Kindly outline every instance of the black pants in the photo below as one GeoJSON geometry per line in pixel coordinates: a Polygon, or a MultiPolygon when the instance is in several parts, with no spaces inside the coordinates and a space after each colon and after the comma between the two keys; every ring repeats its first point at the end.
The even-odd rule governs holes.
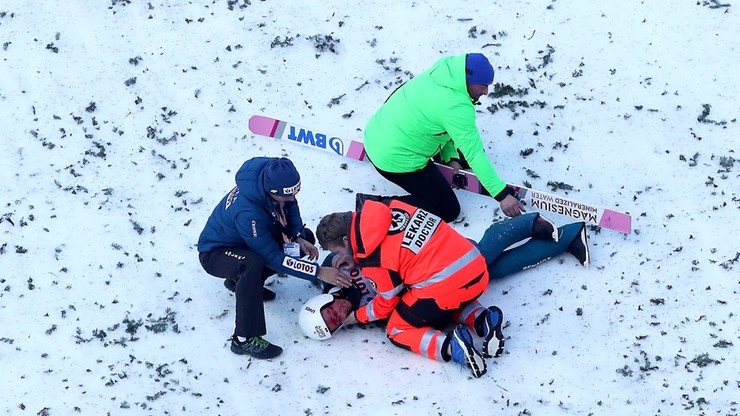
{"type": "MultiPolygon", "coordinates": [[[[264,281],[276,272],[267,267],[262,256],[252,251],[246,246],[221,247],[208,252],[199,253],[199,259],[204,271],[213,276],[231,280],[236,282],[235,292],[236,306],[235,326],[234,335],[245,337],[262,336],[266,334],[265,314],[262,295],[264,281]]],[[[316,239],[310,230],[305,229],[300,235],[314,245],[316,239]]],[[[278,248],[282,251],[281,243],[274,241],[278,248]]],[[[302,256],[306,254],[302,252],[302,256]]]]}
{"type": "Polygon", "coordinates": [[[235,291],[236,305],[235,328],[234,334],[242,337],[262,336],[266,334],[265,316],[262,298],[262,291],[265,280],[275,272],[265,266],[264,259],[258,254],[245,247],[225,247],[216,249],[209,252],[199,253],[199,259],[202,266],[207,273],[214,276],[235,281],[236,285],[235,291]]]}
{"type": "Polygon", "coordinates": [[[430,159],[426,166],[420,170],[406,173],[395,173],[387,172],[375,167],[382,176],[404,189],[409,195],[397,199],[428,211],[440,217],[447,222],[453,222],[459,215],[461,210],[459,202],[452,188],[430,159]]]}

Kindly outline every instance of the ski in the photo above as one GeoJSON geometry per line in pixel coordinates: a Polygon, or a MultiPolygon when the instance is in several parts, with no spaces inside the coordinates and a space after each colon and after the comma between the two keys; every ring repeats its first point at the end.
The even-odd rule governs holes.
{"type": "MultiPolygon", "coordinates": [[[[521,185],[509,184],[514,190],[516,197],[526,206],[542,211],[554,213],[627,234],[631,233],[631,216],[625,213],[587,203],[580,202],[561,196],[532,189],[521,185]]],[[[253,115],[249,120],[249,130],[255,134],[291,141],[304,146],[313,148],[334,155],[342,156],[361,161],[366,159],[363,142],[327,134],[321,130],[304,127],[286,121],[259,115],[253,115]]],[[[472,192],[484,195],[489,195],[474,173],[467,171],[454,172],[454,169],[446,165],[437,163],[437,167],[452,186],[472,192]]]]}

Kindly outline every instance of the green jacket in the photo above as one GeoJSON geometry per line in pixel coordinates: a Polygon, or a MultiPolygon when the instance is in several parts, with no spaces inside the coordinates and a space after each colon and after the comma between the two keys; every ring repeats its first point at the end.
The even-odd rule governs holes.
{"type": "Polygon", "coordinates": [[[422,169],[435,154],[441,153],[442,160],[446,162],[457,156],[458,148],[483,185],[491,195],[497,195],[507,186],[499,177],[485,153],[479,133],[475,123],[476,114],[473,102],[467,91],[465,76],[465,55],[442,57],[428,70],[410,80],[393,93],[368,122],[365,131],[364,143],[366,151],[373,164],[382,170],[395,173],[412,172],[422,169]]]}

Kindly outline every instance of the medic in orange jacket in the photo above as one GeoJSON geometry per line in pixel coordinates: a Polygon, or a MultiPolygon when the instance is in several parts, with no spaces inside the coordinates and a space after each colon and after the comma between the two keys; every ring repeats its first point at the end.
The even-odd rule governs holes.
{"type": "Polygon", "coordinates": [[[373,283],[378,294],[371,302],[356,311],[356,319],[363,323],[389,318],[387,329],[389,338],[396,345],[436,360],[442,360],[442,346],[446,337],[444,333],[431,327],[431,323],[440,318],[451,315],[458,323],[463,308],[479,297],[487,288],[489,277],[486,261],[472,242],[458,233],[439,217],[426,211],[396,200],[389,201],[389,205],[369,200],[363,204],[360,212],[352,213],[349,236],[353,257],[362,269],[363,275],[373,283]]]}

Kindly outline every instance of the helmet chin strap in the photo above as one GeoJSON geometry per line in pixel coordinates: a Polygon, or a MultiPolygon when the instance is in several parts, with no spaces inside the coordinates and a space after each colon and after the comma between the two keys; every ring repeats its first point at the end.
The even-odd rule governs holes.
{"type": "Polygon", "coordinates": [[[338,330],[344,326],[344,323],[343,322],[339,324],[334,330],[330,331],[332,335],[336,333],[338,330]]]}

